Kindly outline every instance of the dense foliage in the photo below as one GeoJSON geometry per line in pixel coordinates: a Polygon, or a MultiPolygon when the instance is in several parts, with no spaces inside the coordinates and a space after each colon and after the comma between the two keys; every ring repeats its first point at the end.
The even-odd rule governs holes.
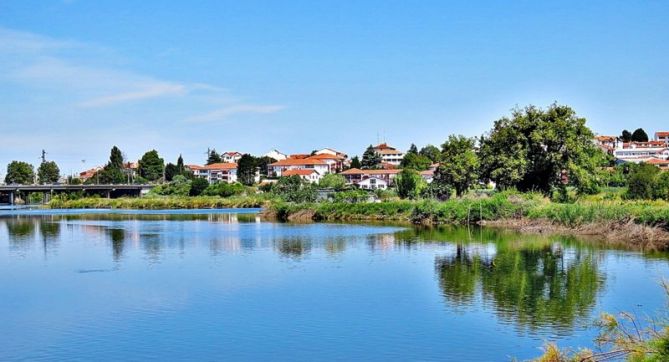
{"type": "Polygon", "coordinates": [[[414,170],[406,168],[399,173],[395,179],[395,186],[398,194],[401,198],[405,198],[414,199],[419,198],[423,189],[425,188],[426,184],[420,174],[414,170]]]}
{"type": "Polygon", "coordinates": [[[35,177],[34,169],[32,165],[28,163],[20,161],[12,161],[7,167],[7,172],[5,178],[5,183],[10,184],[33,184],[35,177]]]}
{"type": "Polygon", "coordinates": [[[157,181],[163,177],[164,167],[164,160],[160,158],[158,153],[156,150],[152,150],[145,153],[139,161],[138,170],[140,176],[145,179],[149,181],[157,181]]]}
{"type": "Polygon", "coordinates": [[[245,185],[249,186],[255,184],[256,166],[256,161],[254,157],[248,154],[243,154],[237,163],[237,175],[239,182],[245,185]]]}
{"type": "Polygon", "coordinates": [[[381,168],[382,159],[380,155],[375,151],[372,145],[369,145],[363,154],[361,162],[361,169],[377,169],[381,168]]]}
{"type": "Polygon", "coordinates": [[[458,196],[462,195],[473,185],[478,182],[478,175],[479,161],[474,149],[474,140],[463,136],[455,136],[451,135],[448,139],[442,146],[442,159],[443,163],[438,168],[435,174],[433,182],[436,186],[446,186],[455,190],[458,196]]]}
{"type": "Polygon", "coordinates": [[[492,131],[481,138],[479,154],[481,166],[481,175],[484,180],[492,180],[501,188],[516,188],[522,191],[536,190],[547,194],[555,187],[564,187],[568,182],[585,192],[593,191],[592,183],[596,181],[596,162],[591,159],[601,153],[592,141],[594,134],[585,124],[585,119],[577,116],[574,110],[567,106],[553,104],[545,110],[532,106],[515,110],[510,118],[505,117],[495,122],[492,131]]]}
{"type": "Polygon", "coordinates": [[[55,183],[59,180],[60,176],[60,171],[58,165],[53,161],[45,161],[40,164],[37,172],[38,176],[38,180],[40,184],[50,184],[55,183]]]}

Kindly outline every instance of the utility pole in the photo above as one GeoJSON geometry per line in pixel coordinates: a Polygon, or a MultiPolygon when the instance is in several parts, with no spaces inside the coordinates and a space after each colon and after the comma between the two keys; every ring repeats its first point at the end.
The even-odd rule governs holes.
{"type": "Polygon", "coordinates": [[[42,164],[43,163],[47,162],[46,161],[46,154],[47,154],[44,149],[43,149],[41,153],[42,164]]]}

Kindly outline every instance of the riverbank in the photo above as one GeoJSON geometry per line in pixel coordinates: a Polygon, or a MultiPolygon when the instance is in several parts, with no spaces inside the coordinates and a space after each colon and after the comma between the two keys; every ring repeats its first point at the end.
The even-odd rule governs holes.
{"type": "Polygon", "coordinates": [[[425,225],[456,224],[462,225],[475,224],[514,229],[524,232],[547,234],[564,234],[595,237],[609,243],[622,244],[650,250],[669,250],[669,203],[661,201],[586,201],[569,204],[554,203],[539,194],[529,193],[525,194],[505,192],[487,196],[458,198],[446,201],[422,200],[418,201],[402,200],[351,203],[347,202],[289,203],[264,195],[237,196],[225,198],[213,196],[189,197],[156,197],[111,199],[101,198],[86,198],[71,200],[54,199],[47,206],[54,209],[92,208],[127,209],[196,209],[219,208],[264,208],[262,214],[265,218],[293,222],[326,221],[390,221],[425,225]]]}
{"type": "Polygon", "coordinates": [[[548,234],[564,234],[595,237],[609,243],[624,244],[649,250],[669,250],[669,202],[621,201],[602,201],[567,204],[554,203],[538,194],[499,193],[490,197],[468,198],[455,199],[442,202],[429,200],[417,201],[389,201],[377,203],[313,203],[307,204],[273,203],[262,213],[267,217],[285,221],[380,221],[397,221],[428,225],[449,224],[476,224],[514,229],[524,232],[548,234]]]}
{"type": "Polygon", "coordinates": [[[150,210],[165,209],[203,209],[226,208],[264,208],[269,207],[270,200],[266,197],[259,195],[255,196],[231,197],[226,198],[215,196],[179,197],[159,197],[125,198],[110,199],[104,198],[83,198],[70,200],[56,199],[51,200],[46,206],[52,209],[142,209],[150,210]]]}

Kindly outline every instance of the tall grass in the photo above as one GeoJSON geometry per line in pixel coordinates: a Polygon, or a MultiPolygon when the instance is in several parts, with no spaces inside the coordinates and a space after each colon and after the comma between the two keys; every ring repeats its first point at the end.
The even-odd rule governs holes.
{"type": "Polygon", "coordinates": [[[125,198],[110,199],[102,198],[84,198],[72,200],[53,199],[48,205],[49,208],[77,209],[96,208],[125,209],[183,209],[236,208],[245,208],[266,207],[270,201],[266,196],[254,195],[253,196],[233,197],[226,198],[215,196],[181,197],[159,197],[125,198]]]}

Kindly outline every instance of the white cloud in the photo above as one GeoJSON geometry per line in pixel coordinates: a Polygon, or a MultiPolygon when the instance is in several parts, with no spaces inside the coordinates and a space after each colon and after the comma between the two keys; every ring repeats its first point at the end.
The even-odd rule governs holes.
{"type": "Polygon", "coordinates": [[[188,118],[186,122],[199,123],[219,121],[223,121],[234,115],[241,114],[266,114],[275,113],[284,109],[286,106],[276,105],[264,105],[242,104],[236,104],[221,108],[202,114],[193,116],[188,118]]]}
{"type": "Polygon", "coordinates": [[[157,84],[147,85],[144,89],[100,97],[92,99],[79,103],[79,106],[84,107],[100,107],[113,105],[119,103],[169,96],[180,96],[186,94],[186,87],[180,84],[158,83],[157,84]]]}

